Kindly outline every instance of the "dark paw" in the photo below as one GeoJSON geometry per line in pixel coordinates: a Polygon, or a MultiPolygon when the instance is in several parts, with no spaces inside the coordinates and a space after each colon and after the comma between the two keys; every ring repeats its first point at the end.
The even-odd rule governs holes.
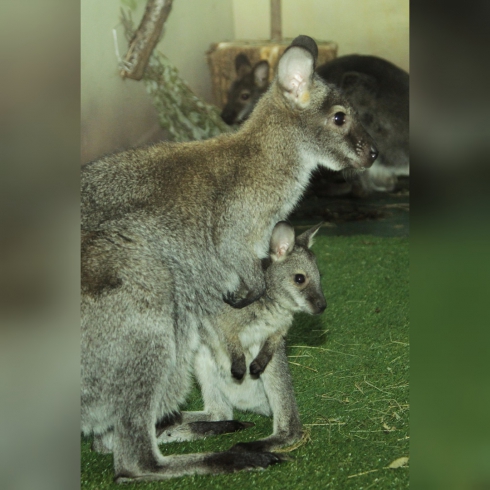
{"type": "Polygon", "coordinates": [[[230,451],[247,452],[262,452],[267,451],[268,447],[263,441],[254,441],[250,442],[238,443],[229,449],[230,451]]]}
{"type": "Polygon", "coordinates": [[[188,423],[193,434],[199,434],[205,436],[210,436],[217,435],[239,431],[243,430],[250,427],[254,426],[255,424],[251,422],[242,422],[234,420],[230,420],[226,421],[208,421],[188,423]]]}
{"type": "Polygon", "coordinates": [[[248,292],[245,297],[239,297],[233,292],[228,292],[223,295],[223,301],[234,308],[240,309],[245,307],[251,304],[256,301],[262,297],[265,291],[263,291],[258,294],[253,293],[255,292],[248,292]]]}
{"type": "Polygon", "coordinates": [[[253,376],[258,377],[264,372],[265,366],[261,366],[261,364],[254,360],[250,365],[250,374],[253,376]]]}
{"type": "Polygon", "coordinates": [[[246,362],[245,357],[244,355],[240,357],[240,358],[232,360],[231,371],[233,377],[238,380],[242,380],[246,372],[246,362]]]}

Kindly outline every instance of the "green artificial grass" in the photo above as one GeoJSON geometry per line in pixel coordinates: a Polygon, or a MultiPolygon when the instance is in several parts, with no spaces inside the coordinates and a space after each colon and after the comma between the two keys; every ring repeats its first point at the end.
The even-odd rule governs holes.
{"type": "MultiPolygon", "coordinates": [[[[313,247],[322,275],[322,283],[329,308],[320,316],[298,315],[288,337],[288,355],[302,421],[309,436],[303,445],[288,453],[292,460],[261,471],[235,473],[227,475],[183,477],[162,482],[129,484],[140,489],[272,489],[361,489],[408,488],[408,465],[388,469],[391,463],[401,457],[408,457],[409,447],[408,422],[409,397],[408,296],[408,237],[383,238],[363,235],[346,237],[319,235],[313,247]]],[[[164,455],[225,450],[237,442],[254,440],[272,433],[272,419],[252,414],[236,412],[235,418],[255,422],[255,427],[236,433],[188,443],[177,443],[160,446],[164,455]]],[[[82,438],[81,489],[97,489],[116,488],[113,479],[112,456],[96,454],[90,450],[91,438],[82,438]]],[[[202,409],[199,391],[195,387],[184,409],[195,410],[202,409]]]]}

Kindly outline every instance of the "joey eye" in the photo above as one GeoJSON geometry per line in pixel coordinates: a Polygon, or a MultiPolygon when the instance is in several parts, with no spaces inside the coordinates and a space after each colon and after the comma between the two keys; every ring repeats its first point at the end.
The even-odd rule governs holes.
{"type": "Polygon", "coordinates": [[[336,112],[334,116],[334,123],[338,126],[342,126],[345,122],[345,118],[346,114],[342,112],[336,112]]]}
{"type": "Polygon", "coordinates": [[[296,274],[294,277],[294,279],[295,283],[299,284],[303,284],[304,283],[306,279],[304,275],[302,274],[296,274]]]}
{"type": "Polygon", "coordinates": [[[250,94],[248,93],[242,93],[240,96],[241,99],[244,100],[248,100],[250,98],[250,94]]]}

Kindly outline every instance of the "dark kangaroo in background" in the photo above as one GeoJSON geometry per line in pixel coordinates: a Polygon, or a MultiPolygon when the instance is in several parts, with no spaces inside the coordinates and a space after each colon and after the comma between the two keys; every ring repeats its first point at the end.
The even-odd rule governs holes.
{"type": "MultiPolygon", "coordinates": [[[[361,55],[354,55],[341,56],[322,65],[315,70],[326,82],[335,85],[347,98],[355,108],[363,125],[376,143],[379,151],[379,157],[372,167],[366,172],[359,173],[354,181],[354,192],[359,195],[367,194],[373,191],[391,192],[395,187],[399,176],[409,176],[409,74],[386,60],[375,56],[361,55]]],[[[242,53],[236,57],[236,78],[231,86],[227,96],[227,102],[222,112],[222,119],[229,124],[241,124],[252,112],[260,97],[266,89],[263,84],[257,84],[255,73],[261,73],[266,82],[270,65],[264,59],[252,67],[246,55],[242,53]]],[[[353,185],[339,185],[330,187],[331,194],[351,192],[353,185]]]]}
{"type": "Polygon", "coordinates": [[[372,140],[358,121],[351,105],[337,90],[326,85],[314,72],[317,50],[315,42],[307,36],[298,36],[282,57],[276,79],[240,131],[204,141],[185,143],[164,143],[107,156],[85,166],[82,172],[82,360],[81,424],[83,433],[112,441],[116,481],[165,479],[182,475],[221,473],[268,466],[283,459],[274,453],[246,451],[163,456],[158,449],[156,429],[174,423],[190,389],[193,358],[200,345],[200,325],[222,308],[223,300],[236,307],[247,305],[265,294],[265,281],[260,260],[267,256],[273,225],[287,217],[302,195],[312,172],[319,164],[333,169],[370,167],[377,156],[372,140]]]}
{"type": "Polygon", "coordinates": [[[379,157],[373,166],[366,172],[358,174],[362,187],[366,192],[377,191],[391,192],[395,187],[399,176],[409,176],[409,74],[388,61],[378,57],[354,54],[340,57],[318,67],[317,72],[324,80],[337,86],[356,109],[363,125],[376,142],[379,152],[379,157]]]}

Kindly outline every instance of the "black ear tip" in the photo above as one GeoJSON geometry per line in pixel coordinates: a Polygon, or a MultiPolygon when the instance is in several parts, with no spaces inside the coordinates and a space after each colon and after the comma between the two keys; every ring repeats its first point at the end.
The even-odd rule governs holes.
{"type": "Polygon", "coordinates": [[[316,43],[311,37],[304,35],[299,35],[292,41],[291,46],[296,46],[301,47],[308,50],[313,56],[315,61],[317,60],[318,56],[318,48],[316,43]]]}

